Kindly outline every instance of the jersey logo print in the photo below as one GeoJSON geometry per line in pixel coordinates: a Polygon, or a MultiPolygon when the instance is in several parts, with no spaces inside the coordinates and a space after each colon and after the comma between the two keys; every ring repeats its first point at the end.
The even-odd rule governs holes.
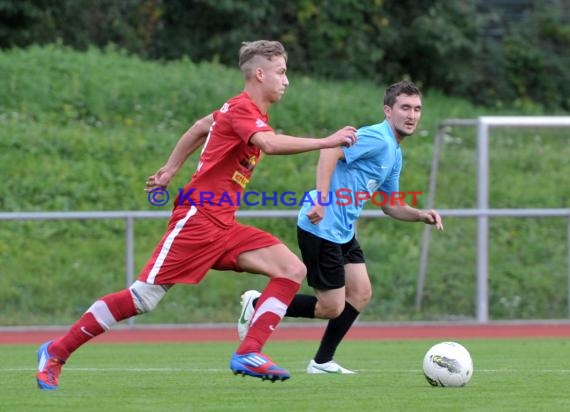
{"type": "Polygon", "coordinates": [[[369,179],[366,185],[369,192],[371,193],[375,192],[378,187],[379,187],[379,183],[377,180],[373,179],[369,179]]]}
{"type": "Polygon", "coordinates": [[[232,177],[232,180],[237,183],[243,188],[245,189],[248,183],[249,183],[249,179],[239,172],[237,171],[235,171],[232,177]]]}
{"type": "Polygon", "coordinates": [[[257,119],[256,122],[256,126],[259,128],[267,127],[267,123],[260,119],[257,119]]]}
{"type": "Polygon", "coordinates": [[[94,335],[88,331],[87,330],[85,327],[86,326],[81,326],[80,331],[81,329],[81,333],[82,332],[88,336],[92,338],[96,336],[94,335]]]}

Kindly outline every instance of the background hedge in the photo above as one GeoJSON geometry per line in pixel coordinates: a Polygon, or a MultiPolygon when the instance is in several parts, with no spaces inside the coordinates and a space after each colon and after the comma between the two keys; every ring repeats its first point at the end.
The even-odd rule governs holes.
{"type": "Polygon", "coordinates": [[[92,46],[105,47],[111,43],[142,58],[168,60],[185,56],[194,62],[209,61],[235,67],[241,41],[263,38],[281,40],[290,53],[290,68],[296,72],[336,79],[367,79],[383,85],[408,76],[426,89],[437,89],[446,94],[464,97],[478,104],[519,107],[540,104],[551,110],[570,110],[570,3],[559,0],[374,0],[370,1],[352,0],[133,0],[0,0],[0,47],[5,48],[57,42],[82,50],[92,46]]]}

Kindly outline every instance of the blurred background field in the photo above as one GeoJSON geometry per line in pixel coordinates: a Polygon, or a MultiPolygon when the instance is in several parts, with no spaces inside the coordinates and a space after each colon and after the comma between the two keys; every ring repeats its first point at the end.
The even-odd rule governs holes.
{"type": "MultiPolygon", "coordinates": [[[[226,97],[240,91],[241,81],[238,71],[213,64],[196,64],[186,61],[163,64],[142,61],[111,50],[81,53],[61,47],[52,46],[0,53],[1,65],[8,81],[2,83],[3,107],[0,134],[0,159],[5,179],[0,200],[3,211],[169,210],[171,205],[160,208],[151,206],[142,190],[146,177],[162,165],[181,133],[198,117],[221,105],[226,97]]],[[[124,223],[120,221],[53,221],[49,222],[2,222],[0,295],[2,303],[1,325],[65,323],[75,318],[94,297],[124,286],[124,223]]],[[[358,233],[369,261],[376,296],[362,318],[382,321],[429,319],[472,318],[474,305],[475,231],[474,219],[449,218],[444,232],[433,235],[423,312],[417,314],[413,306],[422,226],[383,219],[362,219],[358,233]]],[[[501,219],[491,222],[491,316],[496,319],[531,318],[563,318],[567,315],[566,219],[501,219]]],[[[557,130],[499,131],[491,142],[491,207],[567,207],[570,199],[566,161],[570,154],[566,133],[557,130]]],[[[272,123],[290,133],[322,136],[345,124],[364,125],[381,120],[381,89],[365,82],[334,82],[291,75],[291,88],[283,101],[272,110],[272,123]]],[[[242,289],[264,285],[265,280],[241,275],[213,273],[201,288],[176,287],[162,303],[162,308],[139,322],[211,322],[232,321],[242,289]]],[[[497,112],[434,92],[426,94],[420,131],[404,143],[405,163],[401,189],[425,192],[418,199],[420,208],[425,205],[435,128],[443,118],[471,118],[497,112]]],[[[476,153],[474,129],[458,128],[450,131],[442,149],[436,208],[475,208],[476,153]]],[[[265,158],[248,190],[302,192],[313,187],[316,154],[265,158]]],[[[165,228],[166,220],[136,221],[136,270],[140,270],[165,228]]],[[[274,232],[297,251],[292,219],[243,220],[274,232]]],[[[170,187],[181,188],[194,171],[196,157],[189,161],[170,187]]]]}
{"type": "MultiPolygon", "coordinates": [[[[566,53],[556,52],[570,43],[567,8],[562,2],[527,2],[528,8],[511,18],[500,34],[488,35],[498,9],[472,11],[470,2],[432,2],[421,2],[410,8],[409,26],[396,24],[404,18],[394,2],[336,2],[329,9],[310,8],[320,2],[289,2],[299,13],[283,10],[305,22],[294,31],[253,31],[276,11],[274,2],[260,2],[266,13],[249,32],[239,32],[236,20],[229,31],[220,30],[200,51],[181,47],[179,55],[146,53],[130,46],[124,37],[87,36],[83,43],[56,24],[42,37],[34,34],[49,13],[55,20],[62,19],[78,7],[123,12],[157,4],[165,20],[180,2],[86,2],[61,2],[63,13],[56,14],[50,2],[0,1],[0,11],[10,16],[28,16],[23,28],[10,19],[12,31],[0,32],[0,159],[3,182],[0,192],[0,211],[55,211],[170,210],[171,206],[153,208],[142,190],[146,177],[163,164],[180,135],[198,118],[221,106],[227,98],[241,91],[243,82],[234,62],[240,40],[265,36],[280,39],[290,48],[290,90],[270,114],[272,126],[291,135],[323,136],[346,124],[360,126],[382,121],[382,93],[385,85],[404,77],[417,81],[424,90],[424,113],[418,132],[404,143],[405,164],[401,184],[403,191],[423,191],[418,207],[425,207],[435,130],[443,119],[491,115],[563,115],[569,113],[566,53]],[[362,43],[370,33],[358,40],[342,28],[329,43],[320,43],[310,24],[331,30],[343,7],[362,20],[368,7],[377,7],[375,15],[390,17],[383,35],[393,34],[392,43],[382,36],[379,44],[362,43]],[[429,31],[425,19],[447,19],[459,13],[454,28],[472,14],[486,19],[484,36],[471,33],[468,24],[454,35],[457,42],[445,42],[444,30],[429,31]],[[501,47],[502,77],[463,63],[477,61],[493,37],[501,47]],[[363,72],[346,74],[320,72],[313,66],[302,66],[313,58],[321,67],[338,60],[355,69],[371,66],[380,78],[363,72]],[[351,47],[369,47],[368,65],[340,52],[351,47]],[[479,78],[485,74],[510,86],[505,89],[479,78]],[[398,40],[408,49],[399,54],[387,47],[398,40]],[[419,43],[421,32],[433,40],[434,49],[419,43]],[[230,54],[216,56],[214,49],[230,54]]],[[[0,222],[0,326],[68,324],[84,311],[95,298],[125,286],[123,221],[0,222]]],[[[475,313],[475,219],[448,218],[445,232],[433,234],[422,311],[414,308],[422,226],[383,219],[361,219],[358,231],[374,286],[373,300],[360,319],[379,321],[436,320],[472,320],[475,313]]],[[[495,218],[490,223],[490,319],[568,319],[568,218],[495,218]]],[[[570,206],[568,131],[556,129],[500,130],[491,136],[491,208],[566,208],[570,206]]],[[[263,287],[265,279],[240,274],[211,272],[200,287],[174,287],[156,311],[136,321],[142,323],[188,323],[233,322],[242,290],[263,287]]],[[[440,209],[476,207],[476,151],[474,130],[466,126],[448,129],[442,148],[435,206],[440,209]]],[[[317,153],[303,155],[264,157],[248,190],[305,192],[313,187],[317,153]]],[[[165,229],[166,219],[136,221],[135,272],[142,267],[165,229]]],[[[243,219],[278,235],[297,253],[293,219],[243,219]]],[[[198,19],[197,5],[219,19],[223,10],[238,13],[244,1],[214,2],[192,1],[193,19],[198,19]]],[[[170,187],[182,187],[193,173],[197,157],[192,156],[170,187]]],[[[86,29],[106,22],[88,20],[95,14],[80,14],[86,29]]],[[[360,22],[360,27],[382,28],[382,21],[360,22]]]]}

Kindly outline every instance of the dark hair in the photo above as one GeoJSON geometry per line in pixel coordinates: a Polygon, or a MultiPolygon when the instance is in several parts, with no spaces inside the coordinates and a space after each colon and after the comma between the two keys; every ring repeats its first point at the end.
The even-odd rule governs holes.
{"type": "Polygon", "coordinates": [[[418,88],[413,82],[407,81],[401,81],[387,87],[385,91],[384,100],[384,105],[391,107],[395,104],[397,97],[402,94],[409,95],[418,95],[421,99],[422,95],[418,88]]]}
{"type": "Polygon", "coordinates": [[[283,45],[277,41],[260,40],[252,42],[243,42],[239,52],[239,65],[240,69],[244,70],[243,66],[255,56],[261,56],[269,60],[276,56],[283,56],[287,62],[287,54],[283,45]]]}

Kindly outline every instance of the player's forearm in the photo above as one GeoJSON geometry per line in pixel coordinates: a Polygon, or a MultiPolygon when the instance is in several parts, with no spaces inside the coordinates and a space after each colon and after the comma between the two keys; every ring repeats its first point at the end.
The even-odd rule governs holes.
{"type": "Polygon", "coordinates": [[[316,175],[316,190],[321,194],[323,202],[327,202],[331,178],[334,172],[338,160],[343,157],[343,152],[341,148],[334,148],[330,149],[324,149],[320,151],[319,162],[318,160],[316,175]]]}
{"type": "Polygon", "coordinates": [[[250,138],[250,143],[255,145],[265,153],[271,155],[280,155],[300,153],[315,150],[338,147],[342,146],[349,147],[356,142],[357,137],[355,128],[351,126],[345,126],[327,137],[318,139],[312,138],[305,138],[276,134],[272,131],[265,131],[254,133],[250,138]]]}
{"type": "Polygon", "coordinates": [[[261,148],[263,152],[269,155],[281,155],[294,154],[317,150],[328,147],[325,139],[297,137],[279,134],[275,134],[271,139],[265,139],[261,148]]]}
{"type": "Polygon", "coordinates": [[[422,221],[422,217],[424,212],[418,209],[411,207],[407,205],[383,205],[382,208],[383,212],[391,217],[401,221],[416,222],[422,221]]]}
{"type": "Polygon", "coordinates": [[[169,157],[164,167],[171,172],[173,176],[177,173],[189,156],[200,147],[201,147],[206,139],[213,121],[213,117],[209,115],[197,121],[181,136],[169,157]]]}

